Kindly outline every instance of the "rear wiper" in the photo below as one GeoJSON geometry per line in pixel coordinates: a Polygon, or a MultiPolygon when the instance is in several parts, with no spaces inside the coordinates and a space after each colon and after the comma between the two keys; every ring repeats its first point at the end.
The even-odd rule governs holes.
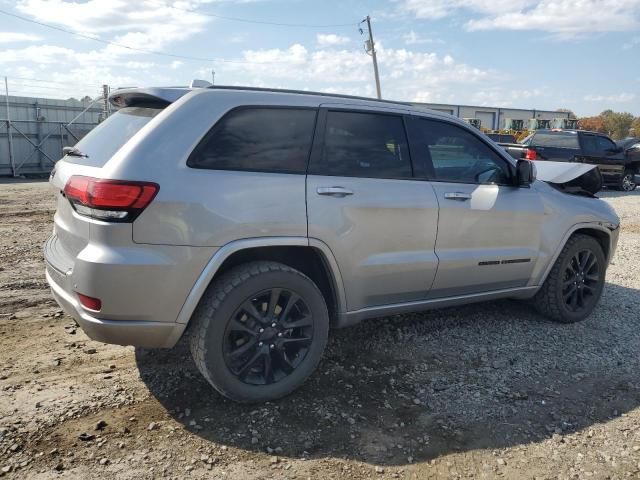
{"type": "Polygon", "coordinates": [[[64,155],[74,156],[77,157],[87,158],[90,157],[86,154],[82,152],[74,146],[67,146],[62,149],[64,155]]]}

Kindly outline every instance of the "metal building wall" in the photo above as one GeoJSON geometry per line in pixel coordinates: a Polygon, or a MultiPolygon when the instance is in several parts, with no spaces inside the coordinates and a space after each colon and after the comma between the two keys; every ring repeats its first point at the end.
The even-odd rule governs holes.
{"type": "Polygon", "coordinates": [[[491,107],[481,106],[440,104],[414,103],[415,107],[430,109],[448,113],[461,118],[481,118],[483,121],[482,127],[490,129],[501,129],[505,127],[505,118],[523,120],[525,124],[532,118],[551,120],[555,118],[568,118],[569,114],[565,112],[549,111],[545,110],[491,107]],[[485,124],[485,121],[493,123],[490,125],[485,124]]]}
{"type": "Polygon", "coordinates": [[[15,175],[36,174],[45,174],[51,171],[54,164],[62,155],[62,147],[73,145],[99,123],[102,110],[99,101],[94,105],[76,100],[67,100],[14,96],[9,95],[8,120],[7,117],[6,96],[0,96],[0,175],[13,175],[15,166],[15,175]],[[12,140],[12,149],[9,148],[9,133],[12,140]]]}

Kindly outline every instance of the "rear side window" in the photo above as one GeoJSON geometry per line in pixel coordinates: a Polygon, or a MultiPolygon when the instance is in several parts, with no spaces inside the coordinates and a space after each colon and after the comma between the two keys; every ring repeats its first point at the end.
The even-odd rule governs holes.
{"type": "Polygon", "coordinates": [[[81,152],[87,155],[87,157],[67,156],[64,161],[96,167],[103,167],[109,159],[141,129],[150,122],[152,118],[162,111],[161,109],[132,107],[128,107],[119,110],[97,126],[76,144],[76,148],[81,152]]]}
{"type": "Polygon", "coordinates": [[[579,150],[578,135],[574,133],[554,132],[539,132],[534,134],[530,144],[532,146],[549,147],[573,149],[579,150]]]}
{"type": "Polygon", "coordinates": [[[259,171],[289,173],[305,173],[312,140],[316,116],[316,109],[268,108],[243,108],[232,111],[223,117],[210,131],[196,148],[188,160],[187,165],[194,168],[209,169],[259,171]]]}
{"type": "Polygon", "coordinates": [[[327,115],[323,149],[319,165],[312,165],[312,173],[323,175],[373,178],[412,178],[412,171],[406,135],[402,118],[398,116],[369,113],[329,111],[327,115]]]}

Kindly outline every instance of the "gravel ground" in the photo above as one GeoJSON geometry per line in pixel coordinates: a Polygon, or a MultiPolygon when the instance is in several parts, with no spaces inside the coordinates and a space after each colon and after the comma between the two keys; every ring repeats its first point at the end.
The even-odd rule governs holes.
{"type": "Polygon", "coordinates": [[[640,478],[640,275],[640,191],[630,194],[603,192],[601,196],[615,207],[624,222],[617,253],[609,270],[603,299],[594,314],[584,323],[562,326],[545,320],[526,305],[511,300],[381,319],[333,333],[324,362],[303,388],[282,401],[258,406],[238,406],[220,397],[197,373],[184,342],[172,350],[149,351],[91,342],[53,302],[44,280],[41,247],[52,228],[53,196],[45,182],[0,184],[0,475],[9,478],[218,478],[222,479],[303,478],[640,478]]]}

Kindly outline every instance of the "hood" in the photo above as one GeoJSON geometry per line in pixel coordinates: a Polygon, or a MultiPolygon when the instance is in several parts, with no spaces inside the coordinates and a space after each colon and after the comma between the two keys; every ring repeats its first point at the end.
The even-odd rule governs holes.
{"type": "Polygon", "coordinates": [[[536,178],[550,184],[555,187],[567,193],[582,195],[593,196],[601,189],[603,184],[602,177],[599,170],[596,165],[566,162],[534,161],[537,172],[536,178]]]}

